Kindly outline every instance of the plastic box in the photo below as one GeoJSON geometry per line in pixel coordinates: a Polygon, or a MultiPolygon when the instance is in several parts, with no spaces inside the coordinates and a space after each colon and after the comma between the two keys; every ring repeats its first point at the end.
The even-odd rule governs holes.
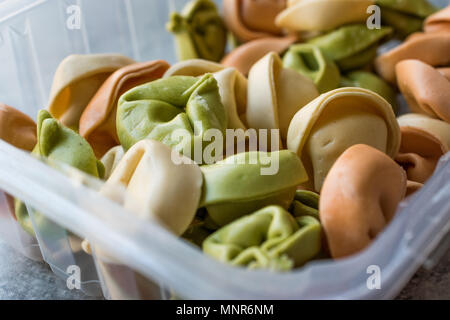
{"type": "MultiPolygon", "coordinates": [[[[395,297],[418,268],[425,263],[430,266],[436,261],[429,254],[447,248],[450,223],[450,153],[443,157],[438,170],[421,191],[401,205],[395,219],[368,249],[358,255],[339,261],[315,261],[292,273],[278,274],[230,267],[205,256],[201,251],[157,225],[135,219],[118,205],[98,195],[96,188],[98,181],[86,177],[81,180],[75,180],[0,140],[0,189],[26,201],[44,260],[62,277],[72,276],[68,268],[73,265],[80,267],[81,273],[80,283],[82,291],[98,296],[100,283],[106,298],[135,299],[144,298],[159,299],[177,298],[203,299],[386,299],[395,297]],[[84,237],[115,258],[107,260],[102,254],[92,257],[81,250],[81,241],[84,237]],[[381,271],[381,288],[373,289],[367,285],[373,265],[381,271]]],[[[0,3],[0,100],[35,117],[39,109],[46,106],[54,71],[63,58],[73,53],[119,52],[140,61],[162,58],[175,63],[173,39],[164,29],[170,10],[181,10],[186,0],[7,0],[0,3]],[[76,11],[78,7],[81,13],[80,28],[68,27],[67,21],[76,11]]],[[[25,248],[36,248],[34,239],[27,238],[7,210],[5,198],[0,192],[0,236],[31,258],[36,257],[25,248]],[[4,231],[16,230],[16,236],[4,231]]],[[[446,1],[437,1],[441,5],[448,5],[446,1]]]]}
{"type": "Polygon", "coordinates": [[[0,190],[0,238],[4,240],[23,255],[35,261],[42,261],[42,256],[37,239],[31,236],[22,229],[15,218],[15,214],[13,208],[12,198],[0,190]]]}

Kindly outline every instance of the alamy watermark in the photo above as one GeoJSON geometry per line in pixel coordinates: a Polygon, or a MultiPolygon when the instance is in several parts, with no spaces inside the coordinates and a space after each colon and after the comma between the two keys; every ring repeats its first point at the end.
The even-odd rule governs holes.
{"type": "Polygon", "coordinates": [[[75,289],[80,290],[81,286],[81,270],[79,266],[75,265],[71,265],[67,267],[66,273],[69,275],[66,281],[67,289],[71,290],[75,289]]]}
{"type": "MultiPolygon", "coordinates": [[[[69,30],[77,30],[81,29],[81,19],[82,15],[80,6],[76,5],[71,5],[66,8],[66,12],[68,16],[66,20],[66,25],[69,30]]],[[[366,13],[370,15],[366,22],[367,28],[371,30],[376,29],[381,29],[381,8],[377,5],[371,5],[367,7],[366,13]]]]}
{"type": "Polygon", "coordinates": [[[70,30],[77,30],[81,29],[81,8],[77,5],[71,5],[66,8],[66,12],[68,16],[67,20],[66,21],[66,27],[70,30]]]}
{"type": "Polygon", "coordinates": [[[370,5],[367,9],[367,14],[371,14],[367,20],[366,24],[368,29],[370,30],[377,29],[381,29],[381,9],[379,6],[375,5],[370,5]]]}
{"type": "Polygon", "coordinates": [[[366,273],[371,275],[366,279],[366,285],[369,290],[380,290],[381,288],[381,268],[377,265],[371,265],[367,267],[366,272],[366,273]]]}
{"type": "MultiPolygon", "coordinates": [[[[279,129],[262,129],[258,130],[254,129],[226,129],[225,136],[219,129],[210,129],[206,130],[196,138],[193,138],[192,132],[185,129],[177,129],[172,132],[170,140],[178,142],[177,146],[172,149],[172,162],[178,165],[189,163],[191,159],[199,165],[210,165],[222,160],[229,159],[226,164],[239,165],[248,164],[261,165],[261,175],[274,175],[278,173],[279,169],[279,157],[280,143],[280,134],[279,129]],[[248,152],[245,157],[230,157],[244,152],[248,152]],[[250,152],[253,151],[270,151],[272,152],[250,152]]],[[[194,123],[194,128],[201,128],[201,122],[194,123]]]]}

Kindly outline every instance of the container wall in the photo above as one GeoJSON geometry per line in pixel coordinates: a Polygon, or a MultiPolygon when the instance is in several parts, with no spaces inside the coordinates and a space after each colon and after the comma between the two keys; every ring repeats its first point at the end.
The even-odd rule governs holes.
{"type": "Polygon", "coordinates": [[[441,165],[429,182],[406,206],[401,206],[394,220],[369,248],[360,254],[338,261],[313,261],[300,269],[289,273],[278,274],[261,271],[250,271],[225,265],[206,256],[197,248],[178,238],[159,226],[136,218],[130,219],[131,214],[116,204],[101,196],[94,190],[5,143],[0,140],[0,187],[9,193],[25,200],[31,208],[36,208],[57,224],[101,248],[116,260],[145,276],[166,288],[170,288],[180,297],[190,299],[356,299],[393,298],[424,262],[448,232],[450,225],[450,185],[450,153],[441,160],[441,165]],[[367,267],[377,265],[382,271],[382,286],[380,290],[371,290],[367,285],[367,267]]]}
{"type": "Polygon", "coordinates": [[[30,206],[27,206],[41,251],[43,258],[49,265],[54,273],[66,281],[70,278],[75,288],[79,288],[85,293],[92,296],[102,296],[101,286],[93,257],[85,252],[82,247],[82,243],[83,239],[72,233],[49,219],[41,213],[30,206]]]}
{"type": "Polygon", "coordinates": [[[14,199],[9,195],[1,191],[0,192],[0,238],[26,257],[36,261],[42,261],[42,256],[37,239],[23,230],[17,221],[14,211],[14,199]]]}
{"type": "Polygon", "coordinates": [[[116,261],[94,254],[98,272],[102,284],[103,294],[106,299],[115,300],[165,300],[171,297],[170,296],[162,284],[157,281],[145,276],[139,272],[135,271],[126,265],[116,261]]]}

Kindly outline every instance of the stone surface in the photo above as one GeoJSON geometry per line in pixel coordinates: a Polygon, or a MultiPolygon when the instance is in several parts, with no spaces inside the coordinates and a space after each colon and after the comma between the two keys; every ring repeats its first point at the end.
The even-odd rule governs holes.
{"type": "Polygon", "coordinates": [[[437,299],[450,300],[450,249],[447,252],[433,269],[429,271],[422,268],[415,275],[408,284],[402,291],[397,298],[403,300],[419,299],[422,300],[435,300],[437,299]]]}
{"type": "Polygon", "coordinates": [[[95,299],[86,295],[77,289],[69,290],[66,285],[65,281],[57,277],[50,269],[47,264],[33,261],[23,256],[0,240],[0,300],[19,300],[26,299],[33,300],[37,299],[42,300],[59,300],[72,299],[76,300],[95,299]]]}
{"type": "MultiPolygon", "coordinates": [[[[32,299],[55,300],[74,299],[85,300],[98,298],[89,297],[80,291],[67,289],[65,281],[54,275],[48,266],[44,263],[36,262],[28,259],[16,252],[6,244],[0,240],[0,300],[9,299],[32,299]]],[[[419,270],[396,299],[450,299],[450,249],[435,267],[430,271],[423,269],[419,270]]]]}

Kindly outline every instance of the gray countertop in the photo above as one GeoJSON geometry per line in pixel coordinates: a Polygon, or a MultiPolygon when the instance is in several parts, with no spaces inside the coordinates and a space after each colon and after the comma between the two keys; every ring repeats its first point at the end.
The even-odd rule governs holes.
{"type": "Polygon", "coordinates": [[[419,269],[418,271],[399,295],[396,299],[405,300],[409,300],[413,299],[422,300],[434,300],[439,299],[446,300],[450,300],[450,249],[443,256],[435,267],[431,270],[419,269]]]}
{"type": "Polygon", "coordinates": [[[5,243],[0,240],[0,300],[9,299],[29,299],[54,300],[77,299],[77,300],[94,299],[77,290],[69,290],[66,285],[65,281],[56,276],[45,263],[33,261],[23,256],[5,243]]]}
{"type": "MultiPolygon", "coordinates": [[[[52,300],[75,299],[85,300],[86,299],[95,299],[84,294],[80,291],[67,289],[65,281],[55,276],[46,264],[33,261],[26,258],[16,252],[6,244],[0,240],[0,299],[37,299],[52,300]]],[[[400,294],[398,299],[443,299],[450,300],[450,249],[435,267],[430,271],[423,269],[419,270],[400,294]]]]}

